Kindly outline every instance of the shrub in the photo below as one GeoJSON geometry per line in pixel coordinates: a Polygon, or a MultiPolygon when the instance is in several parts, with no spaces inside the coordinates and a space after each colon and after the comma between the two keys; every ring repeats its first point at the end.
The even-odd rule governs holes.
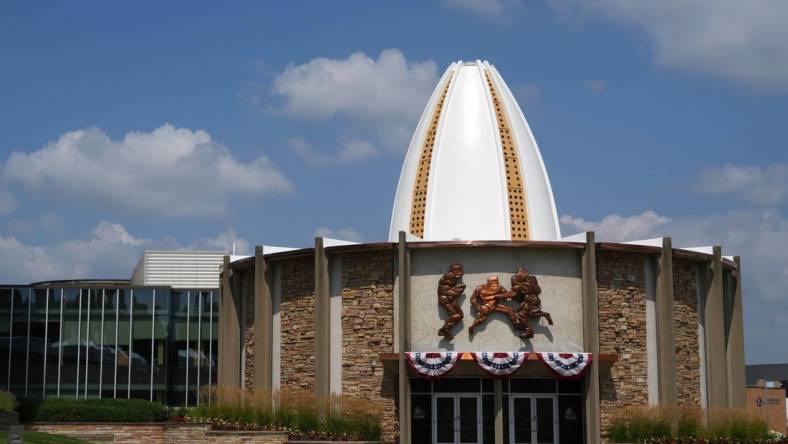
{"type": "Polygon", "coordinates": [[[346,396],[333,396],[328,399],[319,399],[311,392],[301,390],[297,391],[279,391],[272,393],[259,392],[223,386],[203,388],[201,399],[210,401],[194,408],[190,414],[193,420],[206,420],[221,429],[268,430],[283,430],[288,432],[295,438],[303,438],[354,440],[379,440],[381,435],[380,411],[374,404],[365,399],[346,396]]]}
{"type": "Polygon", "coordinates": [[[13,411],[17,408],[17,402],[15,397],[12,393],[5,391],[0,390],[0,410],[13,411]]]}
{"type": "Polygon", "coordinates": [[[616,413],[612,419],[608,432],[611,440],[618,443],[661,442],[670,442],[674,437],[677,441],[688,443],[698,442],[733,443],[765,442],[769,437],[768,428],[764,420],[745,411],[725,409],[712,410],[709,415],[709,421],[704,424],[704,411],[699,408],[682,407],[674,409],[664,407],[627,408],[616,413]]]}
{"type": "Polygon", "coordinates": [[[35,421],[58,422],[153,422],[166,421],[168,417],[167,407],[159,403],[136,399],[85,399],[51,398],[41,401],[28,415],[28,420],[35,421]]]}

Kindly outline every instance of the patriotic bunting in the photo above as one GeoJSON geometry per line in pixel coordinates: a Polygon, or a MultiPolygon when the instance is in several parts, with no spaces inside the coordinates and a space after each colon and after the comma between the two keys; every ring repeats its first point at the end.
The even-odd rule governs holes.
{"type": "Polygon", "coordinates": [[[438,378],[443,376],[454,368],[461,354],[457,352],[406,352],[405,354],[409,364],[420,376],[430,379],[438,378]]]}
{"type": "Polygon", "coordinates": [[[528,356],[528,352],[473,352],[472,355],[478,364],[484,371],[493,376],[502,377],[510,376],[518,370],[528,356]]]}
{"type": "Polygon", "coordinates": [[[544,362],[547,367],[560,379],[575,379],[580,377],[592,360],[592,353],[565,353],[541,352],[537,354],[540,360],[544,362]]]}

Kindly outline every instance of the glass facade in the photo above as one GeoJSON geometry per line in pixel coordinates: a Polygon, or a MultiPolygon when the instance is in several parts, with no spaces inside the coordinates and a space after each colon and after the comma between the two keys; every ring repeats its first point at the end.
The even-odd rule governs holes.
{"type": "Polygon", "coordinates": [[[217,290],[174,290],[168,287],[127,287],[67,286],[23,287],[0,287],[0,388],[24,397],[129,398],[147,399],[173,405],[194,405],[200,401],[199,388],[216,380],[219,294],[217,290]]]}

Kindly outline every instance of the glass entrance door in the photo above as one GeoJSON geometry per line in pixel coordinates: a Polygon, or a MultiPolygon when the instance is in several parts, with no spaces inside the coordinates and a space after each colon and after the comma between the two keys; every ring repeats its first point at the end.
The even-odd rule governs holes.
{"type": "Polygon", "coordinates": [[[511,395],[510,402],[509,434],[513,444],[553,444],[558,442],[558,425],[556,413],[557,401],[555,396],[536,395],[511,395]]]}
{"type": "Polygon", "coordinates": [[[473,394],[440,394],[433,397],[433,434],[436,444],[481,444],[481,409],[480,396],[473,394]]]}

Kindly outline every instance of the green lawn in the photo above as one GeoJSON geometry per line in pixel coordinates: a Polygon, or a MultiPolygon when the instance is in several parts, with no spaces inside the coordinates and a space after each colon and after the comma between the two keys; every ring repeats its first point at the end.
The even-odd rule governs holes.
{"type": "MultiPolygon", "coordinates": [[[[69,437],[38,432],[24,432],[22,436],[24,444],[83,444],[88,442],[78,439],[69,437]]],[[[4,443],[8,442],[8,433],[0,430],[0,443],[4,443]]]]}

